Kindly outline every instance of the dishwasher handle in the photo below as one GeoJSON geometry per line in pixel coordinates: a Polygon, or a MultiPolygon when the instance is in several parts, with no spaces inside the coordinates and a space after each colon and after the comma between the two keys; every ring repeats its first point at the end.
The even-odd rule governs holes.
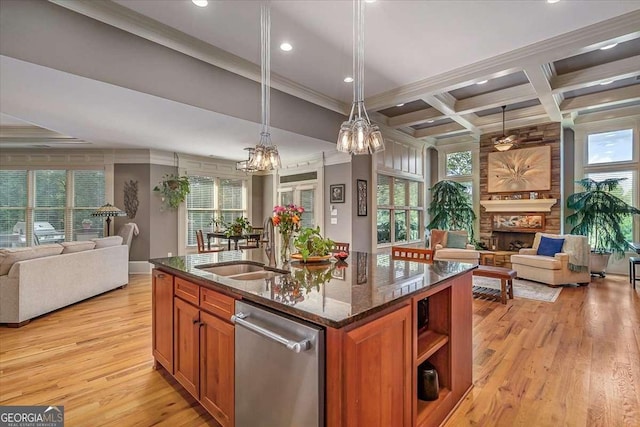
{"type": "Polygon", "coordinates": [[[250,315],[240,312],[231,316],[231,322],[244,327],[257,333],[265,337],[285,345],[288,349],[296,353],[300,353],[311,348],[311,340],[305,339],[298,341],[289,340],[278,334],[272,331],[245,320],[250,315]]]}

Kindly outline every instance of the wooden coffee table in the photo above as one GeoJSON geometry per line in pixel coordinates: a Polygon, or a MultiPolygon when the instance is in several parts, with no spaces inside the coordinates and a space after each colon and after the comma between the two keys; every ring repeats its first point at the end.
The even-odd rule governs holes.
{"type": "Polygon", "coordinates": [[[508,268],[480,265],[477,269],[473,270],[473,276],[479,276],[500,279],[501,283],[501,288],[499,294],[496,292],[487,293],[474,291],[474,295],[479,295],[501,301],[502,305],[507,303],[507,297],[513,300],[513,280],[516,276],[516,271],[508,268]]]}

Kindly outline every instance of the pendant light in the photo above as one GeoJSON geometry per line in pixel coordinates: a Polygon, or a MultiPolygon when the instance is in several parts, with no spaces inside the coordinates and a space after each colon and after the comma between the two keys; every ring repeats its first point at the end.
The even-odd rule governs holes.
{"type": "Polygon", "coordinates": [[[499,151],[506,151],[510,149],[515,145],[516,141],[516,136],[512,135],[506,136],[505,133],[505,116],[506,104],[502,108],[502,136],[498,138],[494,138],[493,141],[494,147],[499,151]]]}
{"type": "Polygon", "coordinates": [[[343,122],[338,135],[337,150],[343,152],[351,154],[371,154],[385,150],[382,134],[377,125],[371,123],[364,105],[364,2],[360,0],[353,0],[353,74],[354,78],[353,87],[353,102],[348,121],[343,122]]]}
{"type": "Polygon", "coordinates": [[[270,127],[270,27],[271,23],[270,16],[270,2],[266,1],[261,3],[261,91],[262,123],[259,143],[250,154],[247,171],[251,172],[277,169],[281,167],[281,161],[277,147],[271,142],[270,127]]]}

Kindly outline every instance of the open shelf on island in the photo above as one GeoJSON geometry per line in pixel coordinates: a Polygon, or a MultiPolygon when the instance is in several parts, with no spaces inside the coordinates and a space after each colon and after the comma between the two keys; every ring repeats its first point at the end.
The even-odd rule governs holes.
{"type": "Polygon", "coordinates": [[[421,425],[424,421],[433,411],[452,391],[447,388],[441,387],[438,394],[438,399],[433,401],[425,401],[418,399],[417,402],[417,425],[421,425]]]}
{"type": "Polygon", "coordinates": [[[418,339],[417,366],[430,357],[450,340],[449,339],[448,335],[435,332],[431,330],[426,330],[419,335],[418,339]]]}

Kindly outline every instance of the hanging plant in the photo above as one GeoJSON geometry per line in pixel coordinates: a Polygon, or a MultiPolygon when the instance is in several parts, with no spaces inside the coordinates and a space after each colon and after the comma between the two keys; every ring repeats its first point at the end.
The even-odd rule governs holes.
{"type": "Polygon", "coordinates": [[[173,174],[163,175],[163,179],[160,184],[153,189],[154,192],[158,192],[161,196],[164,203],[170,208],[175,209],[182,203],[190,192],[190,183],[187,176],[178,176],[173,174]]]}

